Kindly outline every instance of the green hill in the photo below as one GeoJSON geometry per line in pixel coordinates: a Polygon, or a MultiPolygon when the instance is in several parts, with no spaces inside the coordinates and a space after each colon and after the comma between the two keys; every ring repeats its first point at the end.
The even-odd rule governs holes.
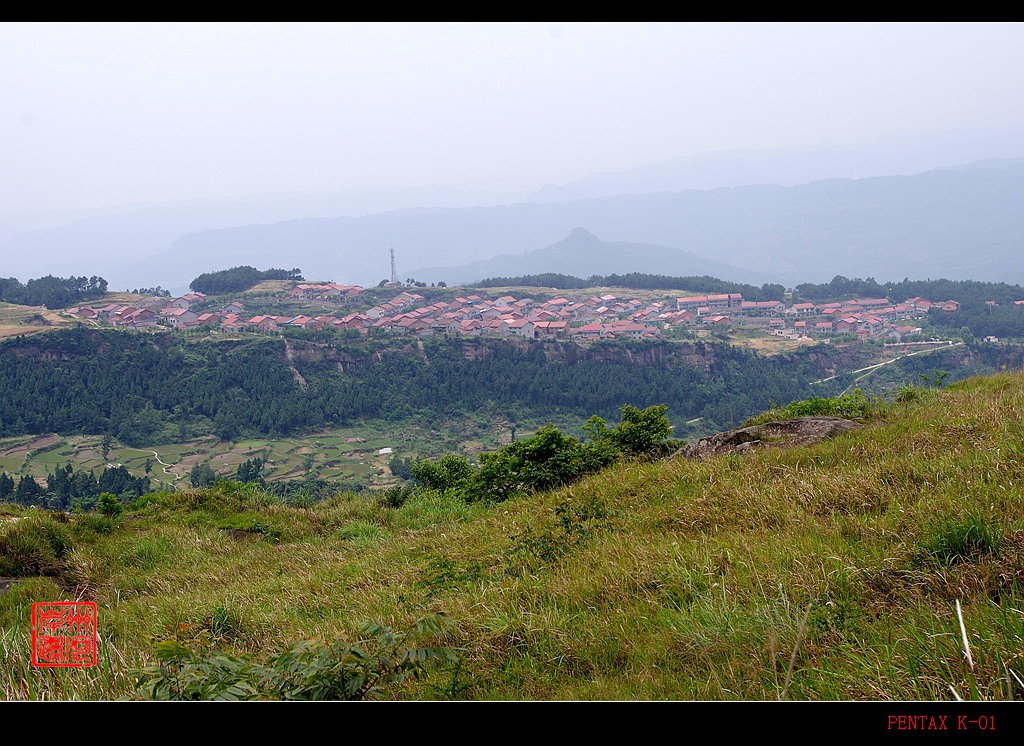
{"type": "Polygon", "coordinates": [[[1002,701],[1024,699],[1024,437],[1024,373],[1003,373],[936,388],[904,389],[893,403],[877,406],[858,431],[820,443],[691,461],[681,458],[621,463],[561,489],[488,504],[433,491],[344,494],[312,505],[283,504],[250,485],[150,495],[118,516],[47,514],[13,505],[1,506],[0,532],[0,576],[20,577],[0,595],[0,696],[8,700],[141,698],[139,683],[149,681],[149,693],[274,698],[276,694],[339,696],[342,671],[353,695],[401,700],[593,700],[1002,701]],[[36,668],[29,663],[31,603],[93,599],[98,611],[100,665],[92,668],[36,668]]]}

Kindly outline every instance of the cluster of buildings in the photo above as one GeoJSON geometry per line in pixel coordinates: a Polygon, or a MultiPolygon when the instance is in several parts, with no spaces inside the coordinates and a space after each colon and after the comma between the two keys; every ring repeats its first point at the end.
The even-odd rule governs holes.
{"type": "Polygon", "coordinates": [[[756,308],[742,309],[739,314],[760,320],[772,334],[796,338],[825,338],[840,334],[853,334],[859,338],[900,337],[921,332],[920,326],[907,322],[927,316],[929,309],[936,306],[951,314],[960,309],[956,300],[937,303],[920,298],[913,298],[901,303],[894,304],[887,298],[867,298],[817,304],[808,302],[790,304],[756,304],[756,308]]]}
{"type": "MultiPolygon", "coordinates": [[[[542,301],[506,295],[495,299],[472,294],[430,303],[417,293],[403,290],[388,302],[345,315],[245,315],[242,303],[234,300],[215,311],[196,312],[192,307],[206,300],[205,294],[195,293],[175,298],[150,298],[131,306],[118,304],[68,309],[67,313],[124,328],[144,328],[162,325],[185,329],[208,326],[230,331],[276,332],[288,328],[381,331],[419,336],[447,335],[590,340],[616,338],[639,339],[662,337],[666,329],[684,326],[759,327],[769,334],[798,338],[827,337],[848,332],[866,338],[902,335],[921,331],[907,320],[924,317],[933,306],[952,314],[960,308],[956,301],[934,302],[915,297],[897,305],[882,297],[825,303],[744,300],[740,293],[694,295],[649,302],[607,294],[583,299],[561,297],[542,301]]],[[[334,301],[357,298],[363,294],[361,286],[330,283],[298,283],[287,292],[290,301],[334,301]]]]}
{"type": "MultiPolygon", "coordinates": [[[[141,301],[136,305],[110,304],[100,307],[79,307],[66,309],[72,315],[122,328],[141,329],[162,325],[183,329],[211,326],[228,331],[275,332],[286,328],[352,330],[376,329],[419,336],[445,335],[535,338],[569,338],[588,339],[657,337],[663,333],[660,323],[673,314],[660,303],[645,305],[637,300],[623,300],[609,294],[580,301],[563,298],[541,301],[505,296],[493,299],[474,294],[428,304],[422,295],[404,290],[388,302],[346,315],[245,315],[242,303],[234,301],[217,310],[198,313],[191,307],[207,299],[201,292],[174,298],[154,298],[141,301]]],[[[361,295],[362,287],[331,284],[298,284],[288,292],[289,298],[296,301],[336,299],[361,295]]]]}
{"type": "Polygon", "coordinates": [[[926,317],[930,309],[936,307],[947,313],[954,313],[959,310],[959,303],[955,301],[934,302],[918,297],[895,304],[886,298],[869,298],[823,303],[801,302],[787,304],[782,301],[745,301],[739,293],[676,298],[676,306],[680,313],[674,323],[699,323],[717,326],[757,326],[765,328],[772,335],[794,338],[821,338],[850,333],[862,338],[895,337],[920,332],[921,328],[906,321],[926,317]]]}
{"type": "Polygon", "coordinates": [[[417,293],[403,291],[390,301],[341,318],[329,316],[317,317],[309,321],[309,329],[330,326],[340,329],[379,329],[386,332],[409,334],[422,337],[438,335],[510,337],[530,339],[549,338],[601,339],[617,337],[638,338],[661,336],[662,330],[655,320],[662,310],[659,303],[652,308],[636,300],[622,300],[610,295],[579,301],[562,298],[540,301],[508,295],[493,299],[471,294],[429,304],[417,293]]]}
{"type": "Polygon", "coordinates": [[[155,297],[144,299],[133,305],[113,303],[98,307],[83,306],[66,309],[65,313],[84,319],[107,323],[115,327],[135,329],[154,327],[163,324],[180,328],[190,325],[196,325],[200,315],[189,310],[191,306],[204,301],[207,297],[202,293],[194,293],[174,298],[155,297]]]}

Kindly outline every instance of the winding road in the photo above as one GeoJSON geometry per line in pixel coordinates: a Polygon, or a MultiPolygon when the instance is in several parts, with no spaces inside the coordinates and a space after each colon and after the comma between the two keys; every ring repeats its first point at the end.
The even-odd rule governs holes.
{"type": "Polygon", "coordinates": [[[948,341],[945,345],[935,347],[925,350],[921,350],[900,355],[890,360],[859,369],[842,373],[811,382],[814,384],[826,382],[837,378],[843,376],[854,374],[863,373],[852,381],[850,386],[852,386],[875,370],[887,365],[894,363],[903,358],[918,355],[925,354],[939,350],[949,349],[950,347],[961,346],[963,342],[948,341]]]}
{"type": "Polygon", "coordinates": [[[169,470],[174,465],[168,464],[162,461],[157,451],[153,450],[150,450],[156,460],[163,468],[162,470],[164,474],[170,475],[174,478],[173,481],[178,481],[183,478],[183,475],[177,474],[169,470]]]}

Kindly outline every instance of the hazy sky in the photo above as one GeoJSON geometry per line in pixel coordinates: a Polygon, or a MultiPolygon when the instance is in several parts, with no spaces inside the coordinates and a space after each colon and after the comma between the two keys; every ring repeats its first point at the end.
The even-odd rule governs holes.
{"type": "Polygon", "coordinates": [[[860,142],[883,136],[1024,123],[1024,26],[1016,23],[830,24],[767,23],[568,23],[477,24],[241,23],[214,24],[0,23],[0,216],[28,211],[355,186],[460,184],[530,189],[650,162],[709,151],[860,142]]]}

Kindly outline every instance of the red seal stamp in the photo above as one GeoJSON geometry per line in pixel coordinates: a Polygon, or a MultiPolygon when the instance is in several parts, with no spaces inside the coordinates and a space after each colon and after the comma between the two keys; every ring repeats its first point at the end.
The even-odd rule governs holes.
{"type": "Polygon", "coordinates": [[[41,602],[32,604],[32,665],[39,667],[87,667],[97,665],[98,652],[97,611],[95,602],[41,602]]]}

